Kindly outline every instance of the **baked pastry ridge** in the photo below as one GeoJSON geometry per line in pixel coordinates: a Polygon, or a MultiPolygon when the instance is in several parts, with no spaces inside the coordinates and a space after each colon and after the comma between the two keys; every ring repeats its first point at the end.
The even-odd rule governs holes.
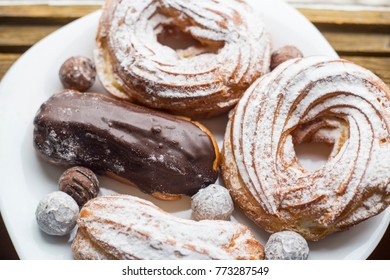
{"type": "Polygon", "coordinates": [[[144,259],[148,260],[167,259],[264,259],[263,246],[254,238],[253,234],[246,226],[234,222],[209,220],[199,221],[188,220],[176,217],[162,210],[150,202],[139,198],[127,195],[111,195],[96,198],[87,202],[81,211],[78,223],[78,231],[72,245],[73,254],[76,259],[144,259]]]}
{"type": "Polygon", "coordinates": [[[253,81],[269,71],[271,51],[271,39],[263,23],[246,2],[241,0],[206,0],[194,1],[172,0],[134,0],[130,1],[106,0],[99,26],[94,57],[98,75],[104,86],[110,93],[120,98],[130,99],[147,106],[193,117],[209,117],[226,112],[236,104],[243,93],[253,81]],[[177,29],[193,37],[199,44],[183,50],[175,50],[159,42],[158,37],[167,27],[177,29]]]}
{"type": "Polygon", "coordinates": [[[225,135],[221,167],[225,183],[230,190],[235,203],[255,222],[270,232],[285,230],[296,231],[309,240],[318,240],[331,233],[347,229],[379,213],[388,207],[390,202],[390,114],[390,90],[379,78],[369,71],[346,60],[317,56],[287,61],[269,74],[259,79],[246,91],[231,117],[225,135]],[[326,164],[314,172],[307,171],[300,165],[295,153],[294,145],[304,142],[323,142],[333,145],[333,150],[326,164]]]}

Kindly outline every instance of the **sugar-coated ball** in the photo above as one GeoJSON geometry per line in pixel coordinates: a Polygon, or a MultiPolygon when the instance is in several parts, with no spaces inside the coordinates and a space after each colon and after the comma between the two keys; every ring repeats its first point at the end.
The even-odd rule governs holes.
{"type": "Polygon", "coordinates": [[[79,207],[75,200],[67,194],[61,191],[57,191],[44,196],[41,200],[38,205],[35,213],[37,222],[41,230],[50,235],[63,236],[69,233],[75,227],[76,223],[79,213],[79,207]]]}
{"type": "Polygon", "coordinates": [[[266,259],[271,260],[307,260],[309,253],[309,248],[306,240],[299,234],[295,232],[291,231],[281,231],[283,232],[278,232],[271,235],[265,247],[265,253],[266,259]]]}
{"type": "Polygon", "coordinates": [[[232,213],[234,209],[234,205],[232,199],[228,190],[222,186],[213,184],[205,188],[201,189],[192,197],[191,201],[192,215],[195,220],[229,220],[232,213]]]}
{"type": "Polygon", "coordinates": [[[59,75],[61,82],[66,89],[71,89],[79,91],[85,91],[91,87],[95,81],[96,77],[96,70],[94,64],[92,60],[86,57],[80,56],[73,56],[65,61],[60,68],[59,75]]]}

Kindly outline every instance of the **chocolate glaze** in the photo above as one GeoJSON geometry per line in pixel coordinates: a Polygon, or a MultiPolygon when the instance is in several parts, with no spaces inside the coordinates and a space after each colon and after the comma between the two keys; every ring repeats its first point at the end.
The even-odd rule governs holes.
{"type": "Polygon", "coordinates": [[[49,100],[42,104],[34,120],[34,144],[36,149],[44,158],[53,163],[65,165],[80,165],[91,169],[99,174],[110,174],[130,182],[146,193],[176,194],[193,195],[200,189],[216,181],[218,175],[217,167],[218,152],[211,136],[203,129],[193,122],[113,99],[100,94],[84,93],[69,90],[52,96],[49,100]]]}

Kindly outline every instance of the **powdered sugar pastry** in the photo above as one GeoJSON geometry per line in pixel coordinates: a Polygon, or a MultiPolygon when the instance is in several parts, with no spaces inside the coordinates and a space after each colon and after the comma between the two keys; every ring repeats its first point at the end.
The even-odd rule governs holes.
{"type": "Polygon", "coordinates": [[[107,83],[107,60],[111,60],[114,65],[111,71],[121,92],[116,94],[123,97],[123,93],[148,106],[176,111],[186,115],[203,116],[214,115],[226,111],[234,105],[242,94],[253,81],[268,71],[270,60],[270,37],[263,24],[245,1],[229,0],[204,0],[196,1],[174,0],[133,0],[131,1],[109,1],[105,8],[98,37],[95,55],[99,76],[107,83]],[[167,26],[174,26],[200,42],[200,46],[190,47],[186,50],[175,50],[158,42],[157,36],[167,26]]]}
{"type": "Polygon", "coordinates": [[[292,230],[299,232],[308,239],[317,240],[333,232],[346,229],[386,209],[390,202],[389,184],[390,176],[387,171],[390,167],[390,90],[381,80],[369,71],[347,61],[322,57],[309,57],[288,61],[255,83],[244,95],[237,107],[228,127],[224,147],[224,179],[239,206],[248,212],[250,217],[269,231],[292,230]],[[314,172],[309,172],[300,166],[294,151],[294,144],[313,142],[323,142],[333,145],[333,150],[326,164],[314,172]]]}
{"type": "Polygon", "coordinates": [[[73,253],[77,259],[190,259],[264,259],[263,246],[256,241],[251,231],[244,225],[226,221],[213,221],[207,220],[198,222],[179,218],[166,213],[150,202],[139,198],[127,195],[110,195],[97,198],[88,202],[81,211],[78,222],[79,228],[78,233],[72,246],[73,253]]]}

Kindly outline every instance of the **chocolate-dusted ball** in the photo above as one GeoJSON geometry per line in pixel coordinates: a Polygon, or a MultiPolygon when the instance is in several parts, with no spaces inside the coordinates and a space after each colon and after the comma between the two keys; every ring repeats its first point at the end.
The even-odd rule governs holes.
{"type": "Polygon", "coordinates": [[[64,192],[71,196],[77,203],[81,207],[88,201],[93,198],[97,197],[99,190],[99,182],[94,172],[87,168],[78,166],[67,169],[61,176],[58,183],[59,185],[59,189],[64,192]]]}
{"type": "Polygon", "coordinates": [[[59,76],[62,84],[63,84],[64,88],[71,89],[83,92],[87,90],[92,86],[95,81],[96,77],[96,70],[94,64],[91,59],[81,56],[75,56],[66,60],[62,65],[59,72],[59,76]]]}
{"type": "Polygon", "coordinates": [[[191,199],[191,203],[192,215],[195,220],[230,220],[230,217],[234,209],[234,205],[232,199],[228,190],[222,186],[214,184],[212,184],[207,187],[199,190],[191,199]]]}
{"type": "Polygon", "coordinates": [[[79,208],[77,204],[74,199],[65,193],[60,191],[56,191],[45,196],[41,199],[37,207],[35,214],[37,222],[41,230],[50,235],[63,236],[71,232],[71,230],[75,227],[76,223],[79,213],[79,208]]]}
{"type": "Polygon", "coordinates": [[[271,235],[265,247],[265,251],[266,259],[271,260],[307,260],[309,253],[309,248],[306,240],[299,234],[295,232],[291,231],[281,231],[271,235]]]}
{"type": "Polygon", "coordinates": [[[303,56],[302,52],[297,48],[295,46],[287,45],[273,52],[271,58],[271,66],[270,64],[271,71],[275,69],[277,66],[286,61],[291,59],[298,58],[302,58],[303,56]]]}

